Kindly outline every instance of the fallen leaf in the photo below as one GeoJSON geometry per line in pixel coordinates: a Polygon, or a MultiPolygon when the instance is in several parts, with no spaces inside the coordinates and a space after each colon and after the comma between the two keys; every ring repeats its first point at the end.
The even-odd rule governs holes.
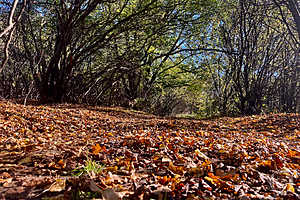
{"type": "Polygon", "coordinates": [[[48,190],[51,192],[60,192],[64,190],[65,190],[66,184],[66,179],[58,178],[60,179],[56,179],[56,181],[52,184],[48,190]]]}
{"type": "Polygon", "coordinates": [[[290,192],[295,193],[295,189],[292,184],[289,183],[286,185],[286,189],[285,190],[290,192]]]}

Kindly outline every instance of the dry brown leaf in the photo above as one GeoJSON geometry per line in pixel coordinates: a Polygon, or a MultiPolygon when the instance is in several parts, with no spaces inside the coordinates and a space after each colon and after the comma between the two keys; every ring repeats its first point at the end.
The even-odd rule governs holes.
{"type": "Polygon", "coordinates": [[[65,190],[66,184],[66,179],[58,178],[59,179],[55,179],[57,180],[52,184],[48,190],[51,192],[60,192],[64,190],[65,190]]]}

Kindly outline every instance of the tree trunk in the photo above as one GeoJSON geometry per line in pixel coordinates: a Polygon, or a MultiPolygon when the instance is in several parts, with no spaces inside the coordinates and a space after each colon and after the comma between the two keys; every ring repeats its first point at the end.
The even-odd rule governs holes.
{"type": "Polygon", "coordinates": [[[63,71],[59,70],[57,65],[48,66],[48,69],[52,69],[47,72],[49,73],[45,73],[39,85],[39,87],[40,99],[41,103],[58,103],[62,102],[65,92],[66,88],[64,84],[65,84],[65,79],[66,75],[63,71]]]}
{"type": "MultiPolygon", "coordinates": [[[[296,53],[296,81],[296,112],[299,113],[300,113],[300,49],[299,47],[296,53]]],[[[288,0],[288,7],[291,12],[295,22],[298,34],[299,42],[300,40],[300,10],[298,0],[288,0]]],[[[300,45],[298,41],[298,44],[296,45],[300,45]]]]}
{"type": "Polygon", "coordinates": [[[296,54],[296,67],[295,65],[296,69],[296,81],[295,79],[296,83],[296,113],[300,113],[300,48],[299,48],[297,53],[296,54]]]}

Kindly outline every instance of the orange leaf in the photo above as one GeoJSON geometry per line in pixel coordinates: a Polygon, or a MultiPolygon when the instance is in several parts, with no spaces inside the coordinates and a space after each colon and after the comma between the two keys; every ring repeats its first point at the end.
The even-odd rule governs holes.
{"type": "Polygon", "coordinates": [[[289,150],[288,155],[289,157],[293,157],[300,156],[300,152],[291,150],[289,150]]]}
{"type": "Polygon", "coordinates": [[[106,169],[107,171],[114,172],[118,170],[118,166],[109,166],[111,167],[106,167],[106,169]]]}
{"type": "Polygon", "coordinates": [[[164,176],[162,180],[162,184],[166,184],[168,180],[168,177],[166,176],[164,176]]]}
{"type": "Polygon", "coordinates": [[[102,148],[101,147],[98,143],[96,145],[92,146],[92,153],[95,155],[99,154],[102,148]]]}
{"type": "Polygon", "coordinates": [[[286,191],[291,191],[289,192],[295,193],[295,190],[293,186],[289,183],[288,183],[286,187],[286,191]]]}
{"type": "Polygon", "coordinates": [[[65,168],[66,165],[62,159],[60,159],[57,164],[63,168],[65,168]]]}

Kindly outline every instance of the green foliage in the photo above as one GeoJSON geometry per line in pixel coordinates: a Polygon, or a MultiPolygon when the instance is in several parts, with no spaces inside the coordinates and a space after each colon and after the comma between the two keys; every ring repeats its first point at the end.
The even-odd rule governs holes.
{"type": "Polygon", "coordinates": [[[93,176],[98,174],[102,172],[104,168],[104,166],[95,161],[94,161],[90,158],[87,157],[87,159],[83,167],[77,168],[74,170],[73,171],[74,176],[79,176],[86,175],[93,176]]]}
{"type": "Polygon", "coordinates": [[[87,1],[37,1],[26,6],[26,13],[16,27],[16,35],[21,35],[12,39],[9,65],[0,76],[0,93],[6,97],[31,97],[40,99],[44,103],[65,101],[77,103],[99,104],[124,106],[166,115],[172,115],[180,104],[184,107],[190,107],[188,114],[197,114],[202,116],[225,115],[236,113],[258,113],[264,110],[280,109],[293,111],[295,102],[296,86],[295,70],[296,51],[293,44],[297,44],[295,37],[290,37],[294,31],[287,28],[291,21],[282,24],[284,18],[288,19],[292,16],[286,4],[274,5],[265,4],[260,0],[258,4],[248,1],[232,0],[228,1],[214,0],[131,0],[109,1],[85,0],[87,1]],[[277,101],[275,107],[273,101],[277,101]],[[260,95],[257,91],[262,91],[260,95]]]}
{"type": "Polygon", "coordinates": [[[99,199],[103,196],[100,193],[87,191],[74,191],[72,194],[72,199],[76,200],[89,199],[99,199]]]}

